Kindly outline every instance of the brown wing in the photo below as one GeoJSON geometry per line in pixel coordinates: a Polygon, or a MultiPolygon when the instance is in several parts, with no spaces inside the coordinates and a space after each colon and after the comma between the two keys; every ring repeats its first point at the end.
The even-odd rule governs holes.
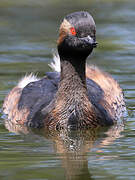
{"type": "Polygon", "coordinates": [[[27,117],[29,113],[29,109],[24,108],[23,111],[20,112],[18,108],[18,105],[22,91],[22,89],[18,87],[14,87],[7,96],[4,101],[3,108],[3,112],[8,115],[8,119],[12,120],[13,123],[24,124],[24,122],[27,117]]]}
{"type": "Polygon", "coordinates": [[[42,108],[48,105],[52,100],[58,88],[58,81],[57,74],[55,73],[50,74],[48,73],[46,77],[40,80],[33,82],[31,82],[23,88],[21,88],[17,85],[16,87],[12,89],[6,98],[5,98],[3,106],[3,112],[8,115],[8,119],[12,121],[13,123],[22,124],[23,124],[29,121],[28,120],[33,118],[37,112],[41,110],[41,108],[42,108]]]}
{"type": "Polygon", "coordinates": [[[90,79],[91,79],[98,84],[103,91],[104,93],[104,95],[103,99],[101,99],[99,103],[108,111],[113,118],[113,119],[118,120],[126,110],[125,106],[124,97],[123,99],[123,94],[122,90],[119,85],[109,74],[102,71],[97,68],[98,67],[92,66],[87,66],[86,71],[86,77],[90,79]]]}

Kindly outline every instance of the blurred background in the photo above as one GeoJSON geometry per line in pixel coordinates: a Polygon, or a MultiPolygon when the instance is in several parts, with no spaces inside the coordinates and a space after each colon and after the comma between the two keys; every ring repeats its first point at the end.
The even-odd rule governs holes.
{"type": "Polygon", "coordinates": [[[135,167],[134,163],[135,159],[135,72],[135,0],[44,0],[0,0],[0,111],[4,98],[12,88],[17,84],[18,80],[26,74],[33,72],[37,73],[40,77],[45,75],[45,72],[50,71],[48,64],[52,59],[52,49],[56,49],[56,41],[58,37],[59,26],[64,16],[72,12],[81,10],[88,11],[93,17],[96,23],[97,31],[97,40],[99,44],[92,54],[88,59],[87,63],[96,65],[105,71],[111,73],[114,78],[119,82],[124,91],[128,112],[128,117],[124,128],[117,130],[114,128],[108,131],[112,133],[100,133],[96,139],[91,139],[89,135],[86,140],[79,134],[80,139],[78,140],[71,134],[66,137],[70,146],[66,150],[65,139],[54,139],[34,134],[25,135],[16,132],[16,130],[7,130],[4,125],[4,117],[1,112],[0,127],[0,180],[40,180],[47,179],[51,180],[58,179],[87,179],[129,179],[133,180],[135,176],[135,167]],[[73,150],[72,147],[78,147],[77,143],[88,145],[86,149],[77,150],[73,150]],[[77,173],[72,173],[70,168],[72,163],[78,168],[73,171],[77,173]],[[111,138],[108,134],[112,134],[111,138]]]}

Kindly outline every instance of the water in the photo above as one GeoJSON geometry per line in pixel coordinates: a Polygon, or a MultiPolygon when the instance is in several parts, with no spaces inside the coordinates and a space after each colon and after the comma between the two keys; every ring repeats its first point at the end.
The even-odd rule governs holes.
{"type": "Polygon", "coordinates": [[[12,87],[14,87],[19,79],[27,73],[32,72],[38,73],[39,76],[43,76],[45,72],[50,70],[47,64],[52,58],[52,49],[56,47],[56,40],[58,36],[58,27],[63,17],[68,13],[81,10],[88,10],[93,16],[97,25],[97,39],[99,46],[88,59],[88,63],[96,64],[97,66],[110,73],[120,84],[124,91],[128,112],[128,117],[125,126],[115,127],[100,130],[98,129],[85,132],[63,132],[56,134],[46,132],[30,131],[21,127],[15,127],[9,124],[4,125],[3,115],[0,120],[0,180],[49,180],[66,179],[79,180],[83,179],[88,180],[109,179],[114,180],[125,179],[134,180],[135,174],[135,99],[135,65],[134,61],[135,51],[135,33],[134,28],[135,10],[135,4],[134,0],[109,0],[83,1],[59,0],[55,1],[43,0],[25,0],[21,1],[13,0],[1,0],[0,3],[0,107],[2,106],[3,100],[12,87]]]}

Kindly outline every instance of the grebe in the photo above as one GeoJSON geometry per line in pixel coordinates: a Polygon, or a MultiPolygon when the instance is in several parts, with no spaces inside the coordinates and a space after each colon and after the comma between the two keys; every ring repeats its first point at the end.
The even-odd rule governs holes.
{"type": "Polygon", "coordinates": [[[125,109],[125,105],[122,90],[116,81],[108,74],[93,66],[86,66],[86,59],[97,45],[96,40],[96,30],[95,23],[92,17],[88,12],[81,11],[79,12],[72,13],[66,16],[60,26],[59,37],[57,43],[58,54],[60,58],[61,72],[47,72],[45,78],[39,79],[32,75],[25,77],[12,90],[5,99],[3,106],[3,110],[5,114],[8,114],[8,120],[20,125],[25,125],[36,128],[43,127],[51,129],[72,128],[72,127],[83,128],[112,125],[121,118],[125,109]]]}

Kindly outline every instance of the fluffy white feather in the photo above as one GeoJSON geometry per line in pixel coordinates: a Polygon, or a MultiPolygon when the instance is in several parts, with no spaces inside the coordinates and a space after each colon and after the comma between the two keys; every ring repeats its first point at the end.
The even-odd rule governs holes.
{"type": "Polygon", "coordinates": [[[25,86],[31,82],[38,81],[39,80],[36,75],[35,76],[32,72],[31,74],[27,75],[20,80],[17,86],[20,88],[24,88],[25,86]]]}
{"type": "MultiPolygon", "coordinates": [[[[28,75],[27,75],[20,80],[17,86],[20,88],[24,88],[25,86],[31,82],[37,81],[41,79],[36,78],[38,77],[32,73],[28,75]]],[[[60,58],[57,52],[56,52],[54,53],[53,54],[53,61],[49,64],[48,64],[52,69],[53,70],[57,72],[60,72],[61,71],[60,64],[60,58]]]]}
{"type": "Polygon", "coordinates": [[[53,54],[53,61],[48,65],[51,67],[53,71],[60,72],[61,71],[60,64],[60,58],[58,53],[56,52],[54,53],[53,54]]]}

